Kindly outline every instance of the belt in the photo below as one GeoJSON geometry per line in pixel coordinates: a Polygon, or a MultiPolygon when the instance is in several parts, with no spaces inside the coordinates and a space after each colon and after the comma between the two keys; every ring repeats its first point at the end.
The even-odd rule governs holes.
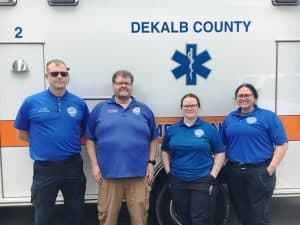
{"type": "Polygon", "coordinates": [[[65,165],[70,163],[79,159],[81,159],[81,155],[80,154],[77,154],[73,155],[63,160],[55,161],[47,161],[39,160],[35,160],[35,164],[45,166],[54,166],[65,165]]]}
{"type": "Polygon", "coordinates": [[[232,162],[228,162],[228,165],[232,167],[241,168],[239,169],[255,168],[265,167],[269,165],[271,161],[271,159],[269,159],[267,160],[262,162],[256,163],[248,163],[232,162]]]}

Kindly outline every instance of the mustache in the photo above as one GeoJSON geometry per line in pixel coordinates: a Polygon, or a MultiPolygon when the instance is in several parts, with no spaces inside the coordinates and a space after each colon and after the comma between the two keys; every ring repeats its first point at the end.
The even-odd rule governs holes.
{"type": "Polygon", "coordinates": [[[121,89],[123,90],[119,90],[119,92],[129,92],[129,90],[125,89],[121,89]]]}

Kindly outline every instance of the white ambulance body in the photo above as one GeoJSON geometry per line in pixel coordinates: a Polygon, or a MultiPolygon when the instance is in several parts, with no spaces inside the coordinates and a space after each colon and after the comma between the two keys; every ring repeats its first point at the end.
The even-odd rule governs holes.
{"type": "MultiPolygon", "coordinates": [[[[24,98],[34,93],[49,88],[44,80],[45,64],[49,59],[58,58],[64,60],[70,68],[70,79],[69,90],[85,99],[91,109],[95,104],[112,96],[111,77],[116,70],[127,69],[135,75],[134,96],[149,105],[156,116],[161,137],[169,124],[177,121],[181,114],[179,105],[180,99],[184,94],[192,92],[201,98],[201,117],[213,123],[218,127],[226,115],[237,107],[234,101],[234,89],[241,83],[252,83],[259,91],[258,105],[276,112],[281,118],[287,131],[289,142],[289,150],[277,173],[278,180],[274,196],[300,196],[299,162],[300,156],[300,8],[294,0],[281,0],[289,5],[276,5],[280,0],[259,0],[211,0],[207,1],[187,0],[144,1],[140,0],[117,1],[113,0],[48,0],[18,0],[0,0],[0,76],[1,80],[0,99],[0,206],[26,205],[30,204],[30,189],[32,178],[32,161],[29,156],[28,145],[16,138],[13,123],[18,109],[24,98]],[[62,2],[76,4],[69,6],[53,6],[62,2]]],[[[155,217],[153,224],[169,224],[162,214],[169,211],[170,202],[167,195],[165,174],[160,163],[156,168],[156,178],[152,185],[151,208],[151,216],[155,217]]],[[[85,171],[88,179],[86,195],[86,202],[95,202],[98,187],[91,179],[88,162],[83,144],[83,156],[85,160],[85,171]]]]}

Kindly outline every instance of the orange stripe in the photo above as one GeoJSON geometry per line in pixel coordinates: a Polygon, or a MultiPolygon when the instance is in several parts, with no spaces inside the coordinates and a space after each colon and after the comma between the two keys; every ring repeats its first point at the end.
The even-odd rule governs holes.
{"type": "MultiPolygon", "coordinates": [[[[182,118],[180,117],[157,117],[156,120],[156,124],[172,124],[177,122],[182,118]]],[[[216,116],[212,117],[202,117],[200,118],[210,123],[214,123],[217,127],[219,123],[222,123],[225,117],[223,116],[216,116]]],[[[158,140],[159,143],[163,143],[162,142],[163,137],[159,137],[158,140]]]]}
{"type": "Polygon", "coordinates": [[[290,116],[280,116],[280,118],[283,123],[287,133],[288,139],[291,141],[300,141],[300,116],[298,115],[292,116],[292,115],[290,116]]]}
{"type": "MultiPolygon", "coordinates": [[[[14,127],[14,121],[11,120],[7,121],[0,120],[0,147],[24,147],[28,146],[28,143],[17,138],[17,131],[14,127]]],[[[83,145],[84,143],[85,145],[85,140],[83,137],[81,141],[83,145]]]]}
{"type": "MultiPolygon", "coordinates": [[[[182,118],[180,117],[157,117],[156,119],[156,123],[159,124],[171,124],[177,122],[182,118]]],[[[209,117],[201,117],[201,119],[203,119],[205,121],[212,123],[219,124],[217,123],[222,123],[225,117],[226,116],[211,116],[209,117]]]]}
{"type": "MultiPolygon", "coordinates": [[[[18,139],[16,135],[16,129],[13,127],[14,121],[10,120],[0,120],[0,147],[17,147],[28,146],[28,143],[25,142],[18,139]]],[[[289,115],[285,116],[280,116],[286,130],[288,138],[291,141],[300,141],[300,115],[292,116],[287,116],[289,115]]],[[[171,124],[179,121],[181,117],[157,117],[156,119],[156,123],[159,124],[171,124]]],[[[223,121],[225,117],[223,116],[217,116],[213,117],[202,117],[200,118],[208,122],[213,123],[217,125],[223,121]]],[[[86,140],[82,139],[82,143],[84,144],[86,140]]],[[[160,143],[162,139],[163,138],[159,138],[160,143]]]]}
{"type": "Polygon", "coordinates": [[[28,146],[28,143],[17,138],[17,133],[15,128],[14,127],[14,121],[0,121],[0,139],[1,147],[17,147],[28,146]]]}

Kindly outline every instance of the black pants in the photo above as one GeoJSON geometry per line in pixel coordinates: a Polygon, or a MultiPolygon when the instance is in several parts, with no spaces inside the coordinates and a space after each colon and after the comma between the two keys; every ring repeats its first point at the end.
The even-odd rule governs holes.
{"type": "Polygon", "coordinates": [[[53,215],[56,199],[59,189],[62,193],[64,198],[65,212],[67,219],[67,223],[70,225],[83,225],[84,223],[83,219],[84,213],[84,199],[86,184],[86,179],[83,170],[83,163],[80,155],[76,155],[66,160],[56,162],[34,161],[34,172],[33,181],[31,189],[32,195],[32,203],[35,209],[35,225],[52,225],[53,215]]]}
{"type": "Polygon", "coordinates": [[[191,181],[182,181],[175,177],[170,175],[170,188],[171,198],[173,202],[175,210],[180,219],[181,225],[210,225],[212,224],[215,206],[216,196],[216,192],[217,188],[215,179],[212,177],[206,177],[191,181]]]}
{"type": "Polygon", "coordinates": [[[270,203],[276,181],[275,172],[271,177],[268,173],[266,169],[267,165],[252,166],[232,165],[229,164],[226,169],[227,169],[227,173],[228,185],[231,198],[233,205],[236,209],[237,215],[243,225],[270,225],[269,219],[270,203]]]}

